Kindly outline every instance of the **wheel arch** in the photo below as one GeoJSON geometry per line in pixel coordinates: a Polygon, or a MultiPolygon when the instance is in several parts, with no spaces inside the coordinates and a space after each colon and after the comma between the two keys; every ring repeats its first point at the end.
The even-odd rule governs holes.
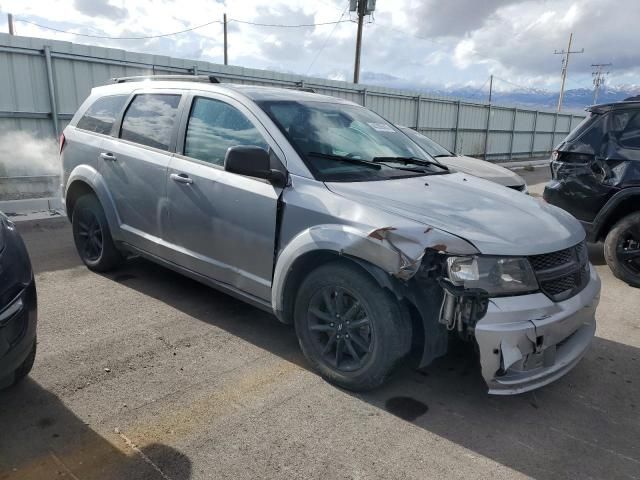
{"type": "Polygon", "coordinates": [[[616,223],[628,215],[635,212],[640,211],[640,187],[632,187],[619,192],[610,199],[602,210],[598,215],[596,222],[596,232],[594,237],[596,241],[603,240],[616,223]]]}
{"type": "Polygon", "coordinates": [[[95,195],[103,208],[112,235],[114,239],[118,238],[120,221],[115,208],[115,205],[104,180],[97,170],[86,165],[80,165],[73,170],[68,179],[64,197],[67,216],[71,222],[73,215],[73,210],[77,201],[82,195],[89,194],[95,195]]]}

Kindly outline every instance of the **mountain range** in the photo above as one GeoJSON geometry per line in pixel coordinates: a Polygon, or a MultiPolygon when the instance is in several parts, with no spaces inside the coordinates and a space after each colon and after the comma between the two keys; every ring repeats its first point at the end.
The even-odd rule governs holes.
{"type": "MultiPolygon", "coordinates": [[[[488,88],[486,84],[483,89],[464,86],[446,88],[426,85],[398,78],[387,74],[363,72],[362,77],[362,83],[422,92],[428,95],[467,100],[483,103],[488,103],[488,88]]],[[[511,90],[494,90],[492,94],[492,103],[494,104],[546,110],[555,109],[557,105],[559,92],[540,89],[515,87],[511,90]]],[[[563,110],[567,112],[582,113],[587,106],[593,104],[594,94],[593,89],[581,88],[564,90],[563,110]]],[[[640,95],[640,85],[624,85],[610,86],[606,85],[600,89],[597,103],[604,103],[620,101],[633,96],[640,95]]]]}

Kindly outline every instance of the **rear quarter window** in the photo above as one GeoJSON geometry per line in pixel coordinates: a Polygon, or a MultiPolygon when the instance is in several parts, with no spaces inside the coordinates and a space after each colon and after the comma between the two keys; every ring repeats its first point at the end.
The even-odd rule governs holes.
{"type": "Polygon", "coordinates": [[[99,98],[91,105],[77,123],[76,128],[93,132],[109,135],[116,120],[126,102],[128,95],[114,95],[99,98]]]}
{"type": "Polygon", "coordinates": [[[120,138],[144,145],[168,151],[175,126],[181,96],[177,94],[138,94],[133,99],[124,116],[121,129],[120,138]]]}

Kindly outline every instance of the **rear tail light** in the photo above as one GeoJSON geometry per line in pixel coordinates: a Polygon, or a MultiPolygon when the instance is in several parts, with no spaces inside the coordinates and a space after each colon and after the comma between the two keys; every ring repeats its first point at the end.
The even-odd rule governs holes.
{"type": "Polygon", "coordinates": [[[60,136],[59,143],[59,153],[61,154],[66,144],[66,139],[64,134],[63,132],[60,136]]]}

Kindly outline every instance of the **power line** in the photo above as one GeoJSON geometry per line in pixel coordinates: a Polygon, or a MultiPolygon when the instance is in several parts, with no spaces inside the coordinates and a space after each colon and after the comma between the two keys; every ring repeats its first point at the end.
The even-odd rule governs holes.
{"type": "MultiPolygon", "coordinates": [[[[304,75],[307,75],[315,63],[321,53],[322,53],[336,29],[339,23],[336,23],[325,39],[323,44],[314,57],[314,58],[306,70],[304,75]]],[[[349,2],[347,4],[338,20],[340,22],[349,8],[349,2]]]]}
{"type": "Polygon", "coordinates": [[[511,85],[531,92],[538,93],[538,90],[535,89],[531,87],[524,86],[502,78],[494,75],[494,78],[503,82],[511,85]]]}
{"type": "MultiPolygon", "coordinates": [[[[169,33],[145,36],[125,37],[115,37],[103,35],[98,35],[79,33],[65,30],[43,25],[24,19],[15,18],[15,21],[26,23],[45,29],[67,34],[91,38],[117,40],[142,40],[172,36],[189,32],[214,24],[222,24],[224,21],[216,20],[212,21],[186,29],[169,33]]],[[[229,19],[227,23],[233,22],[255,26],[283,28],[299,28],[320,26],[341,23],[352,22],[349,20],[341,20],[334,22],[327,22],[300,24],[273,24],[254,22],[235,19],[229,19]]]]}
{"type": "Polygon", "coordinates": [[[235,19],[230,19],[229,22],[233,22],[250,25],[257,26],[269,27],[290,28],[313,27],[317,26],[330,25],[341,23],[347,23],[352,21],[350,20],[341,20],[329,22],[312,23],[302,24],[273,24],[261,23],[246,21],[235,19]]]}
{"type": "Polygon", "coordinates": [[[126,37],[116,37],[101,35],[96,35],[73,32],[42,25],[28,20],[16,18],[16,21],[26,23],[45,29],[67,34],[91,38],[118,40],[141,40],[166,37],[185,33],[208,26],[212,24],[223,23],[222,21],[216,20],[180,31],[162,34],[146,36],[126,37]]]}

